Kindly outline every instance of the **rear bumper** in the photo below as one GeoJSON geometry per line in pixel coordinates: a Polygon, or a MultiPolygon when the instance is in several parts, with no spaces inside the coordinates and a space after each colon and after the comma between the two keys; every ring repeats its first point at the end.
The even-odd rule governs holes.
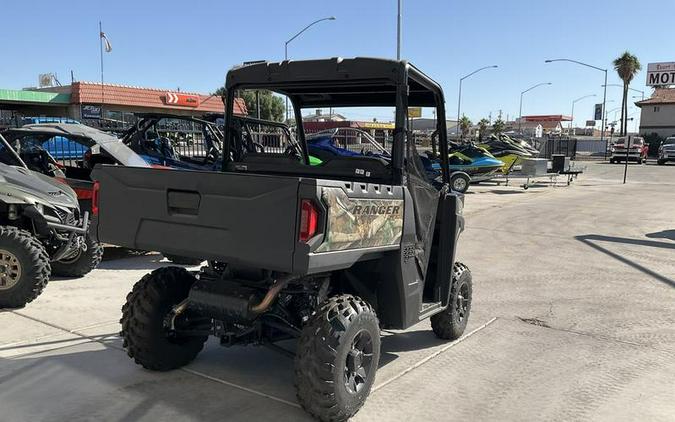
{"type": "Polygon", "coordinates": [[[630,160],[638,160],[642,158],[641,154],[639,153],[629,153],[627,156],[624,151],[624,153],[619,152],[617,153],[612,153],[611,158],[612,160],[617,161],[623,161],[627,159],[630,160]]]}

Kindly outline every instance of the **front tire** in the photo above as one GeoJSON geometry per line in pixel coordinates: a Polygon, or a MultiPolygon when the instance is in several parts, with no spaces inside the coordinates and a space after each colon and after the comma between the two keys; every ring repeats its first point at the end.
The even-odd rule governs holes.
{"type": "Polygon", "coordinates": [[[52,263],[52,274],[65,277],[81,277],[87,274],[97,267],[102,260],[104,249],[98,242],[96,242],[87,234],[85,238],[86,251],[80,250],[72,256],[52,263]]]}
{"type": "Polygon", "coordinates": [[[173,333],[166,325],[166,318],[173,307],[187,298],[190,288],[197,279],[182,267],[164,267],[145,275],[133,288],[132,292],[128,294],[126,303],[122,309],[122,336],[127,354],[138,364],[147,369],[158,371],[167,371],[181,367],[192,361],[202,349],[208,336],[183,336],[173,333]]]}
{"type": "Polygon", "coordinates": [[[14,227],[0,226],[0,308],[21,308],[39,296],[48,282],[51,273],[50,260],[43,244],[28,232],[14,227]]]}
{"type": "Polygon", "coordinates": [[[657,162],[658,165],[665,165],[666,161],[667,160],[662,159],[658,159],[657,162]]]}
{"type": "Polygon", "coordinates": [[[364,403],[372,388],[379,361],[380,351],[380,336],[378,319],[372,307],[360,298],[350,295],[340,295],[328,299],[322,303],[302,331],[295,360],[295,381],[298,399],[303,408],[312,415],[322,421],[344,421],[357,413],[364,403]]]}
{"type": "Polygon", "coordinates": [[[472,277],[469,268],[464,264],[457,262],[454,266],[449,305],[445,310],[432,316],[430,320],[432,328],[437,337],[447,340],[457,340],[464,332],[470,315],[472,295],[472,277]]]}

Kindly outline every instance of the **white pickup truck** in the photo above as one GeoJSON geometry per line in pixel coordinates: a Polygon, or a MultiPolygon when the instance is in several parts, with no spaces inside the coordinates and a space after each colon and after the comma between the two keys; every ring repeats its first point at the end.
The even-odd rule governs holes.
{"type": "Polygon", "coordinates": [[[646,162],[648,153],[648,145],[645,143],[643,138],[635,136],[631,138],[630,143],[628,146],[628,151],[626,151],[626,138],[618,138],[611,148],[611,152],[610,163],[617,163],[623,161],[633,161],[637,163],[642,163],[646,162]]]}

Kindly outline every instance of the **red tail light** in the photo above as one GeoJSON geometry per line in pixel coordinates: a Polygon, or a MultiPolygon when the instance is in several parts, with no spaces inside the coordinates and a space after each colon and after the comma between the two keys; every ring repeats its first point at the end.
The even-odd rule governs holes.
{"type": "Polygon", "coordinates": [[[100,185],[98,181],[95,181],[93,185],[92,192],[92,197],[91,195],[92,203],[91,205],[92,209],[92,214],[96,216],[98,216],[99,212],[99,195],[100,185]]]}
{"type": "Polygon", "coordinates": [[[78,198],[78,199],[83,200],[93,199],[93,191],[92,189],[80,188],[73,188],[78,198]]]}
{"type": "Polygon", "coordinates": [[[319,212],[314,204],[311,200],[304,199],[301,203],[300,227],[299,232],[299,240],[302,242],[306,242],[313,237],[317,233],[319,212]]]}

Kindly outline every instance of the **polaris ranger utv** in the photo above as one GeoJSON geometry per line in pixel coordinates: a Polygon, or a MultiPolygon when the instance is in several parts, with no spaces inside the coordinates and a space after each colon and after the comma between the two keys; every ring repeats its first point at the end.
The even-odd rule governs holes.
{"type": "Polygon", "coordinates": [[[380,328],[405,329],[428,317],[435,334],[442,339],[455,340],[464,332],[471,307],[472,283],[468,267],[454,261],[457,241],[463,226],[462,197],[449,189],[446,119],[438,119],[441,172],[436,180],[428,180],[407,125],[408,106],[434,107],[438,116],[445,116],[443,92],[438,84],[408,62],[365,58],[334,59],[253,64],[232,69],[227,76],[224,158],[221,172],[189,172],[103,166],[95,169],[95,178],[100,182],[99,215],[95,218],[99,240],[132,248],[159,250],[207,260],[209,264],[194,274],[180,267],[163,267],[143,277],[132,289],[122,310],[122,337],[129,356],[145,368],[164,371],[184,366],[195,358],[209,335],[218,337],[222,345],[269,344],[288,339],[298,339],[295,357],[295,379],[298,401],[309,413],[322,420],[345,420],[358,412],[372,388],[380,355],[380,328]],[[310,165],[302,122],[303,107],[394,107],[396,124],[389,160],[374,155],[336,156],[317,165],[310,165]],[[297,138],[264,147],[241,129],[231,110],[238,89],[268,89],[289,97],[298,123],[297,138]]]}
{"type": "Polygon", "coordinates": [[[66,183],[28,169],[26,165],[0,134],[0,308],[18,308],[35,299],[43,290],[51,274],[66,276],[84,276],[100,263],[103,251],[100,245],[87,234],[89,213],[80,214],[76,194],[66,183]]]}

